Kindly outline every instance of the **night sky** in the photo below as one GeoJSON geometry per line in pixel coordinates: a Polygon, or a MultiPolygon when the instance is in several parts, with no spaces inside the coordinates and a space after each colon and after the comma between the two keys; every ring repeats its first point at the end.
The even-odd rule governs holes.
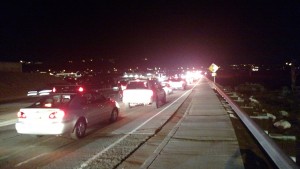
{"type": "Polygon", "coordinates": [[[42,61],[57,63],[61,60],[80,60],[84,58],[92,58],[96,59],[105,58],[116,58],[126,64],[137,62],[147,58],[149,63],[161,66],[179,65],[188,66],[208,65],[214,63],[221,65],[225,64],[254,63],[263,64],[270,63],[279,64],[294,59],[300,58],[300,1],[229,1],[212,1],[208,2],[190,1],[99,1],[83,1],[28,0],[24,1],[13,1],[1,2],[0,7],[0,61],[17,61],[21,60],[42,61]]]}

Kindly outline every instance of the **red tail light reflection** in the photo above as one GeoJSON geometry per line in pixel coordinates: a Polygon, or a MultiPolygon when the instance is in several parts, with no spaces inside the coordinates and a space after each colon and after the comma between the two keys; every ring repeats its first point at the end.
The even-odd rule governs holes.
{"type": "Polygon", "coordinates": [[[78,90],[79,92],[83,92],[84,90],[84,88],[83,87],[79,87],[78,90]]]}

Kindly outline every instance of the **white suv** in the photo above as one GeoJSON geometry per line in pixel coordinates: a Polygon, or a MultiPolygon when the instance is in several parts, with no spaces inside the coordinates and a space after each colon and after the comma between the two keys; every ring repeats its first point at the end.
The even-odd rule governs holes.
{"type": "Polygon", "coordinates": [[[123,100],[124,104],[130,108],[133,106],[138,105],[147,105],[151,104],[155,102],[157,104],[155,104],[157,108],[166,103],[166,94],[163,88],[157,80],[150,80],[139,79],[135,80],[132,80],[128,81],[127,85],[125,90],[123,90],[123,100]]]}

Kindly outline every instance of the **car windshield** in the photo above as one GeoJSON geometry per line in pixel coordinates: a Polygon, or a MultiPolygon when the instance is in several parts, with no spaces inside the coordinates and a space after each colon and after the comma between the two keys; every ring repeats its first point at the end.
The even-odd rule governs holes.
{"type": "Polygon", "coordinates": [[[34,103],[31,107],[38,108],[53,108],[60,107],[64,105],[66,105],[73,99],[75,95],[71,94],[55,94],[57,95],[52,95],[45,97],[38,101],[34,103]]]}
{"type": "Polygon", "coordinates": [[[119,84],[124,85],[125,85],[129,82],[127,81],[119,81],[119,84]]]}
{"type": "Polygon", "coordinates": [[[134,81],[136,82],[131,82],[127,84],[127,89],[148,89],[148,83],[144,81],[134,81]]]}

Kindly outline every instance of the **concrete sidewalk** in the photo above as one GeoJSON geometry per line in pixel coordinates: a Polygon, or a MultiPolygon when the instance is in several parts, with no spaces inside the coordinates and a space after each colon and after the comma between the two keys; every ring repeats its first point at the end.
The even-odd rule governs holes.
{"type": "Polygon", "coordinates": [[[236,168],[240,169],[244,168],[242,159],[237,139],[229,116],[226,112],[215,93],[206,80],[202,80],[194,89],[193,98],[183,118],[158,147],[153,155],[148,158],[143,165],[142,168],[158,169],[167,169],[182,168],[186,169],[193,168],[201,168],[205,169],[212,168],[214,169],[225,168],[231,169],[236,168]]]}

